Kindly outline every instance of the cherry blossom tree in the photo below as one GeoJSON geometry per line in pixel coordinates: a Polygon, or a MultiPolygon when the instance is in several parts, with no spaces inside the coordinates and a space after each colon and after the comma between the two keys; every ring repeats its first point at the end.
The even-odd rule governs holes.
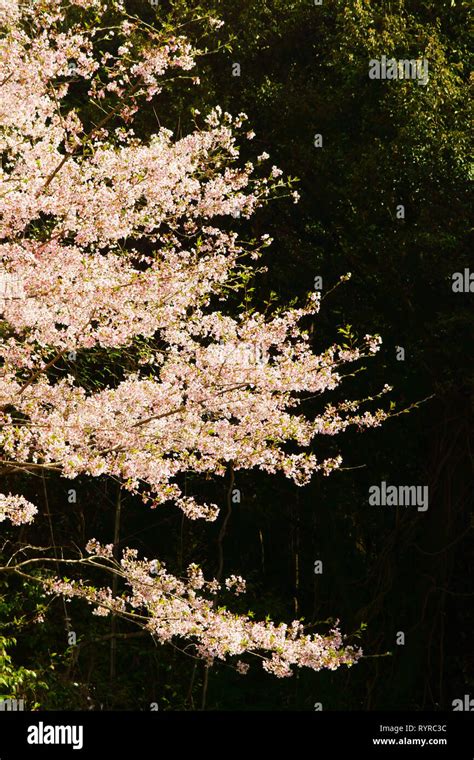
{"type": "MultiPolygon", "coordinates": [[[[0,149],[2,157],[0,172],[0,451],[2,472],[56,472],[65,478],[110,476],[152,508],[171,501],[190,519],[216,520],[219,508],[182,493],[178,476],[189,471],[222,478],[230,470],[258,468],[268,473],[282,472],[302,487],[317,471],[327,475],[341,465],[342,457],[318,458],[309,447],[318,436],[342,433],[348,426],[377,427],[387,415],[382,410],[361,412],[361,401],[327,402],[313,418],[300,410],[306,398],[324,395],[341,385],[344,366],[377,352],[380,337],[367,335],[358,345],[333,345],[317,355],[304,323],[320,310],[320,294],[310,293],[305,304],[264,314],[250,309],[228,309],[228,301],[270,242],[268,235],[243,243],[230,223],[247,219],[275,196],[298,196],[265,153],[244,164],[240,158],[239,141],[253,139],[245,114],[230,115],[218,107],[204,117],[195,112],[195,130],[180,138],[161,126],[146,141],[135,136],[134,123],[142,103],[155,99],[174,77],[191,75],[198,53],[182,35],[156,29],[129,16],[119,0],[104,5],[92,0],[47,0],[31,4],[9,1],[0,3],[0,149]],[[104,349],[113,353],[112,363],[126,356],[128,369],[116,384],[90,387],[75,376],[77,357],[103,363],[104,349]],[[70,97],[74,87],[86,94],[87,112],[70,97]]],[[[130,548],[119,559],[112,549],[91,538],[82,557],[62,560],[82,572],[98,567],[115,578],[113,586],[94,587],[82,576],[77,580],[51,579],[47,570],[53,560],[43,554],[12,562],[0,570],[28,577],[31,566],[46,568],[42,582],[47,593],[81,597],[94,606],[94,613],[120,615],[146,628],[159,642],[186,641],[205,662],[251,655],[262,658],[264,668],[278,676],[292,675],[292,666],[333,669],[356,661],[361,652],[345,644],[337,627],[325,636],[308,634],[299,620],[288,625],[254,621],[217,605],[221,588],[243,593],[245,584],[241,576],[206,581],[197,565],[191,565],[185,578],[174,577],[158,559],[142,559],[130,548]]],[[[21,494],[0,494],[0,519],[18,525],[32,521],[38,509],[21,494]]],[[[236,668],[245,673],[249,663],[238,659],[236,668]]]]}

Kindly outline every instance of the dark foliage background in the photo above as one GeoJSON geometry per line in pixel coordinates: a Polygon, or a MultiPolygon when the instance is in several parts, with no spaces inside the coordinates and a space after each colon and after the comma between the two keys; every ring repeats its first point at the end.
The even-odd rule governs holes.
{"type": "MultiPolygon", "coordinates": [[[[232,113],[245,112],[256,135],[248,158],[267,150],[273,162],[299,180],[300,204],[276,200],[249,223],[239,222],[243,235],[269,234],[275,239],[266,256],[267,273],[256,276],[251,294],[256,306],[265,304],[273,291],[281,305],[312,290],[315,276],[323,276],[324,294],[349,270],[353,278],[327,295],[313,331],[316,349],[338,338],[338,329],[349,324],[357,335],[379,331],[384,340],[382,350],[363,375],[348,380],[343,392],[349,398],[378,392],[386,381],[394,386],[391,396],[399,412],[380,429],[362,434],[348,433],[330,444],[344,455],[344,469],[328,478],[316,477],[306,488],[253,472],[235,474],[242,502],[234,505],[224,543],[225,571],[248,578],[247,608],[280,621],[302,616],[311,625],[339,617],[345,631],[362,644],[366,656],[355,668],[329,673],[302,672],[280,681],[254,667],[245,678],[224,665],[207,672],[203,665],[119,623],[115,669],[110,668],[110,622],[90,616],[90,609],[74,602],[66,607],[80,646],[68,649],[63,606],[57,601],[48,609],[44,625],[31,625],[32,613],[41,602],[37,590],[14,581],[0,588],[1,632],[18,642],[9,650],[15,664],[33,671],[19,688],[44,709],[150,709],[150,702],[162,709],[311,710],[320,702],[325,710],[412,710],[451,709],[452,700],[474,691],[472,564],[474,560],[472,451],[473,347],[472,293],[453,294],[450,275],[473,264],[469,249],[468,3],[460,0],[331,1],[317,7],[309,0],[204,0],[199,7],[181,2],[161,3],[157,9],[139,0],[127,3],[128,10],[157,25],[178,19],[191,38],[199,36],[198,16],[207,11],[226,21],[198,63],[199,87],[180,84],[140,113],[137,133],[146,138],[159,123],[183,134],[192,126],[191,106],[204,112],[217,103],[232,113]],[[367,76],[369,59],[384,54],[398,58],[428,58],[430,83],[372,81],[367,76]],[[397,485],[429,485],[429,510],[368,506],[368,488],[384,480],[397,485]],[[396,205],[405,205],[405,220],[396,219],[396,205]],[[396,346],[405,347],[405,361],[396,361],[396,346]],[[323,561],[324,573],[314,574],[314,561],[323,561]],[[323,136],[323,148],[313,146],[316,133],[323,136]],[[405,632],[405,645],[397,645],[397,632],[405,632]],[[240,77],[231,74],[235,62],[241,65],[240,77]],[[214,53],[217,39],[225,46],[214,53]]],[[[111,481],[24,480],[14,475],[16,486],[44,508],[43,519],[22,531],[18,541],[50,543],[49,509],[57,546],[83,546],[89,536],[111,541],[117,488],[111,481]],[[69,487],[77,488],[77,504],[67,503],[69,487]]],[[[192,525],[169,507],[150,512],[130,496],[122,504],[121,544],[134,546],[147,557],[160,556],[177,572],[195,560],[211,575],[218,569],[217,536],[221,525],[192,525]]],[[[188,477],[186,488],[226,507],[226,483],[188,477]]]]}

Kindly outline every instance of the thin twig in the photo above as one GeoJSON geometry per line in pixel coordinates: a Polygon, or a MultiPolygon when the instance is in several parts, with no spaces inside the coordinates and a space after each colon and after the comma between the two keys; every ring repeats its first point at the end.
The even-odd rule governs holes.
{"type": "MultiPolygon", "coordinates": [[[[113,547],[113,555],[116,561],[118,561],[120,532],[121,504],[121,484],[119,483],[116,502],[113,547]]],[[[113,614],[111,617],[111,636],[110,659],[110,680],[114,681],[116,677],[116,664],[117,642],[116,630],[117,622],[117,617],[113,614]]],[[[112,596],[116,599],[118,588],[118,577],[115,573],[112,580],[112,596]]]]}
{"type": "Polygon", "coordinates": [[[227,525],[231,515],[232,505],[232,493],[235,479],[233,463],[231,462],[229,466],[230,470],[230,478],[229,487],[227,493],[227,511],[219,533],[217,541],[219,562],[216,577],[219,582],[222,576],[224,560],[223,547],[223,541],[226,533],[227,525]]]}

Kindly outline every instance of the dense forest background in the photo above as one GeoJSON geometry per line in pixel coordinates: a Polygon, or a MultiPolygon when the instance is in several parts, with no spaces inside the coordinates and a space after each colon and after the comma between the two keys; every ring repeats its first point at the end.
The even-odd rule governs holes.
{"type": "MultiPolygon", "coordinates": [[[[152,25],[177,27],[207,50],[198,60],[199,86],[182,79],[139,114],[137,134],[145,139],[160,124],[180,136],[192,128],[194,107],[204,113],[217,103],[232,113],[245,112],[257,136],[246,150],[269,153],[273,162],[298,181],[299,203],[275,200],[250,221],[236,221],[243,238],[269,233],[274,240],[265,255],[266,270],[249,279],[244,298],[257,307],[287,303],[313,289],[315,277],[323,277],[323,308],[312,329],[316,350],[342,335],[380,333],[384,343],[368,373],[348,379],[343,392],[358,398],[392,384],[393,415],[381,428],[323,443],[326,451],[343,453],[344,467],[329,478],[319,476],[302,489],[281,477],[238,471],[233,486],[241,491],[240,503],[233,503],[223,542],[225,571],[246,577],[249,591],[241,610],[286,621],[299,616],[314,625],[338,616],[351,643],[360,643],[366,656],[353,668],[330,673],[301,672],[281,681],[256,668],[244,677],[223,664],[210,669],[170,647],[156,646],[150,637],[118,621],[112,638],[110,621],[92,617],[86,604],[44,600],[34,584],[0,579],[0,652],[4,665],[4,687],[42,709],[167,710],[305,710],[412,710],[451,709],[452,701],[474,691],[474,671],[472,566],[474,559],[472,412],[474,391],[472,293],[453,293],[451,276],[473,264],[469,254],[468,3],[461,0],[326,0],[319,6],[308,0],[212,0],[195,3],[129,1],[126,8],[152,25]],[[369,506],[368,489],[382,481],[397,485],[429,485],[429,510],[369,506]],[[368,61],[383,54],[398,59],[428,58],[430,82],[369,80],[368,61]],[[213,38],[200,39],[199,16],[210,13],[226,22],[213,38]],[[67,632],[74,629],[79,645],[69,647],[67,632]],[[352,279],[332,289],[347,271],[352,279]],[[324,564],[321,575],[313,572],[318,559],[324,564]],[[33,622],[44,606],[44,624],[33,622]],[[405,218],[396,218],[398,205],[404,205],[405,218]],[[322,135],[322,147],[315,147],[316,134],[322,135]]],[[[217,573],[218,538],[228,506],[228,485],[187,475],[186,488],[218,503],[223,511],[215,524],[190,523],[169,506],[151,512],[130,495],[122,498],[120,541],[147,556],[160,556],[177,573],[193,561],[201,564],[207,577],[217,573]]],[[[32,478],[15,474],[5,478],[11,488],[15,482],[43,511],[33,525],[11,535],[34,545],[83,546],[89,535],[108,542],[113,539],[117,489],[110,480],[78,479],[76,503],[68,503],[69,482],[54,476],[32,478]]],[[[79,103],[85,97],[79,84],[70,96],[79,103]]],[[[77,372],[91,373],[91,367],[79,362],[77,372]]]]}

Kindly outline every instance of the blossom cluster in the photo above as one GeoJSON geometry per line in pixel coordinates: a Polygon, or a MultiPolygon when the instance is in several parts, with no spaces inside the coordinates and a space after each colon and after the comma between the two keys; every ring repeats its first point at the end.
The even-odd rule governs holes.
{"type": "Polygon", "coordinates": [[[0,494],[0,522],[7,519],[16,526],[27,523],[31,523],[38,511],[36,507],[22,496],[9,493],[8,495],[0,494]]]}
{"type": "MultiPolygon", "coordinates": [[[[63,581],[59,578],[45,582],[48,594],[62,594],[66,599],[80,598],[95,606],[94,613],[99,615],[118,614],[133,620],[151,633],[156,640],[163,644],[173,641],[179,647],[179,641],[191,642],[197,655],[209,664],[242,656],[257,657],[266,671],[278,677],[292,676],[295,667],[306,667],[316,671],[323,669],[335,670],[342,665],[352,666],[361,656],[361,650],[345,644],[337,624],[327,635],[307,634],[301,621],[277,625],[269,620],[255,621],[252,615],[234,614],[216,602],[215,597],[223,588],[216,580],[206,582],[201,570],[195,564],[188,569],[188,578],[183,580],[169,573],[164,565],[153,565],[147,560],[138,560],[136,550],[126,549],[116,571],[125,579],[129,592],[114,596],[111,589],[87,586],[81,581],[63,581]]],[[[233,588],[241,594],[246,589],[242,577],[232,576],[224,581],[225,589],[233,588]]],[[[97,542],[89,548],[96,561],[107,555],[107,550],[97,542]]],[[[248,672],[249,664],[239,659],[234,665],[241,674],[248,672]]]]}

